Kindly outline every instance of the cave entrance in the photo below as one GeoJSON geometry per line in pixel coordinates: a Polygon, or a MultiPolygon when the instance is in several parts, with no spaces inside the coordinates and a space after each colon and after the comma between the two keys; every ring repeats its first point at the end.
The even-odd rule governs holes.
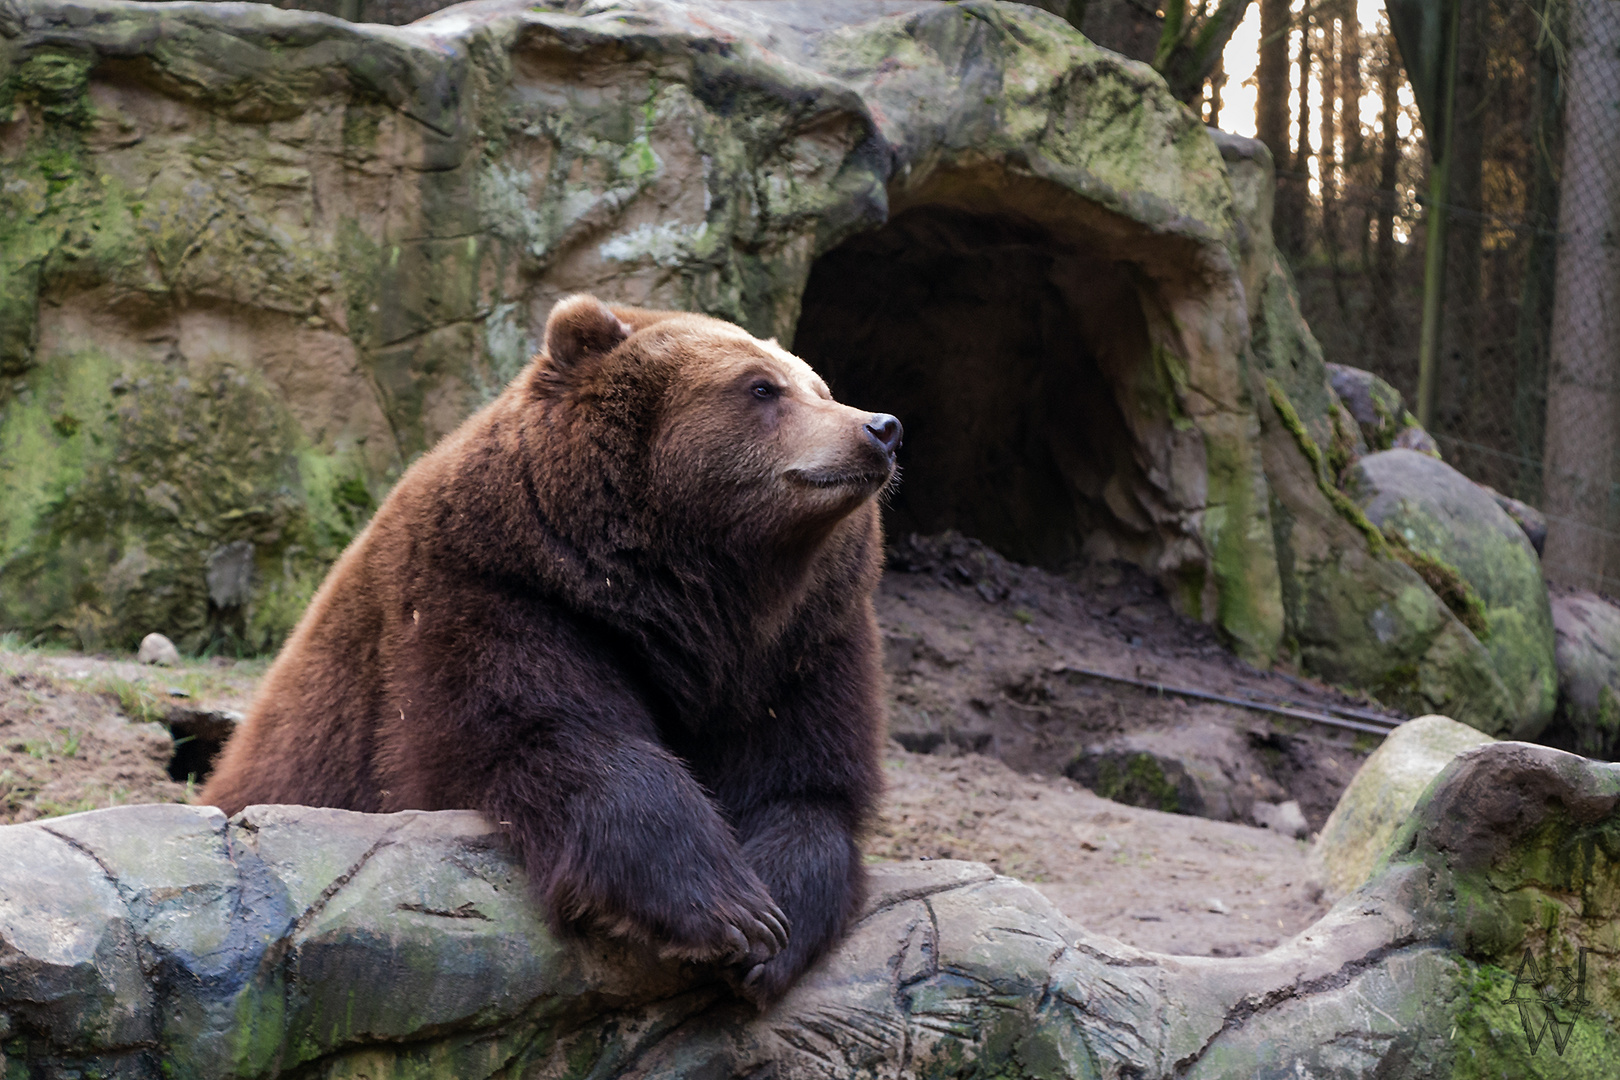
{"type": "Polygon", "coordinates": [[[1124,557],[1152,572],[1165,543],[1160,525],[1173,516],[1143,468],[1141,441],[1143,372],[1153,369],[1151,336],[1140,287],[1128,265],[1059,238],[1039,223],[1009,214],[976,212],[948,206],[921,206],[898,214],[881,229],[854,237],[826,253],[811,267],[793,349],[816,368],[844,403],[898,415],[905,426],[901,482],[886,509],[889,535],[957,529],[1022,562],[1058,569],[1079,558],[1124,557]]]}

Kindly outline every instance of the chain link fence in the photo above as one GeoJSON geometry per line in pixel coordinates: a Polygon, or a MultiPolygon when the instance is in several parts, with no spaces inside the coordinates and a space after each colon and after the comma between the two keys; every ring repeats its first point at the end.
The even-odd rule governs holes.
{"type": "MultiPolygon", "coordinates": [[[[1459,18],[1458,72],[1447,215],[1445,288],[1430,428],[1448,461],[1471,477],[1543,510],[1550,525],[1543,565],[1553,582],[1620,594],[1620,0],[1463,0],[1459,18]]],[[[1429,187],[1422,128],[1386,26],[1357,26],[1328,3],[1297,8],[1295,93],[1303,72],[1318,83],[1302,101],[1317,112],[1305,121],[1294,108],[1298,142],[1279,158],[1278,237],[1296,272],[1305,312],[1330,361],[1370,369],[1398,387],[1415,413],[1429,187]],[[1373,90],[1353,107],[1331,91],[1345,82],[1343,35],[1360,33],[1354,74],[1373,90]]]]}

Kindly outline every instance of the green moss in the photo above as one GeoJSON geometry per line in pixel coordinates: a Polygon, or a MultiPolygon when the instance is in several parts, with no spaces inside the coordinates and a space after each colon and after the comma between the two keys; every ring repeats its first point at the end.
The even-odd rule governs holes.
{"type": "Polygon", "coordinates": [[[1490,640],[1491,626],[1485,603],[1473,587],[1456,568],[1440,559],[1414,549],[1394,525],[1387,524],[1382,532],[1394,557],[1415,570],[1434,593],[1481,642],[1490,640]]]}
{"type": "Polygon", "coordinates": [[[1337,407],[1330,413],[1333,429],[1333,435],[1327,454],[1327,464],[1331,475],[1337,484],[1354,458],[1357,433],[1354,422],[1342,407],[1337,407]]]}
{"type": "Polygon", "coordinates": [[[145,633],[159,628],[191,653],[210,647],[240,654],[275,648],[290,629],[329,565],[369,517],[375,503],[357,459],[300,448],[304,439],[285,406],[257,373],[219,357],[190,363],[182,377],[90,350],[59,357],[30,376],[27,390],[0,415],[0,496],[9,511],[0,521],[0,623],[87,648],[132,648],[145,633]],[[255,549],[255,597],[239,623],[221,622],[207,605],[206,560],[219,546],[241,540],[255,549]],[[65,415],[86,418],[70,432],[55,419],[65,415]]]}
{"type": "Polygon", "coordinates": [[[1353,501],[1329,481],[1327,474],[1328,464],[1315,440],[1309,434],[1287,395],[1275,379],[1267,378],[1266,383],[1271,401],[1279,417],[1311,464],[1319,489],[1338,514],[1351,523],[1366,539],[1369,549],[1375,556],[1382,558],[1389,557],[1388,546],[1382,533],[1353,501]]]}
{"type": "Polygon", "coordinates": [[[1123,769],[1112,757],[1105,759],[1099,763],[1094,791],[1103,797],[1126,804],[1157,809],[1168,812],[1181,812],[1178,786],[1167,778],[1161,766],[1151,754],[1143,752],[1131,756],[1125,761],[1123,769]]]}
{"type": "Polygon", "coordinates": [[[43,50],[35,53],[17,67],[0,90],[0,107],[11,107],[20,104],[36,107],[48,123],[73,128],[86,128],[94,117],[94,110],[88,95],[89,74],[94,60],[89,54],[58,50],[43,50]]]}

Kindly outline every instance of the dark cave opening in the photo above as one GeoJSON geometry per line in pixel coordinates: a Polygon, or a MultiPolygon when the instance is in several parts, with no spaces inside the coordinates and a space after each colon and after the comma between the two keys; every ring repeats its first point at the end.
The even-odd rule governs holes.
{"type": "Polygon", "coordinates": [[[957,529],[1020,561],[1057,569],[1083,557],[1131,555],[1150,547],[1155,522],[1136,494],[1142,487],[1133,431],[1122,408],[1152,348],[1138,288],[1126,267],[1058,238],[1038,223],[1012,216],[927,205],[900,213],[879,230],[855,236],[815,262],[804,295],[793,348],[825,377],[839,401],[897,415],[905,425],[901,481],[885,509],[889,536],[957,529]]]}

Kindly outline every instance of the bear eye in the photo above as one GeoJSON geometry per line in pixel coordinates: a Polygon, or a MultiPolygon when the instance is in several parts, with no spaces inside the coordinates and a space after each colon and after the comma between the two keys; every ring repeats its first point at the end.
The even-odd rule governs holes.
{"type": "Polygon", "coordinates": [[[749,390],[755,398],[762,400],[769,400],[780,396],[781,391],[773,384],[767,381],[762,380],[754,383],[749,390]]]}

